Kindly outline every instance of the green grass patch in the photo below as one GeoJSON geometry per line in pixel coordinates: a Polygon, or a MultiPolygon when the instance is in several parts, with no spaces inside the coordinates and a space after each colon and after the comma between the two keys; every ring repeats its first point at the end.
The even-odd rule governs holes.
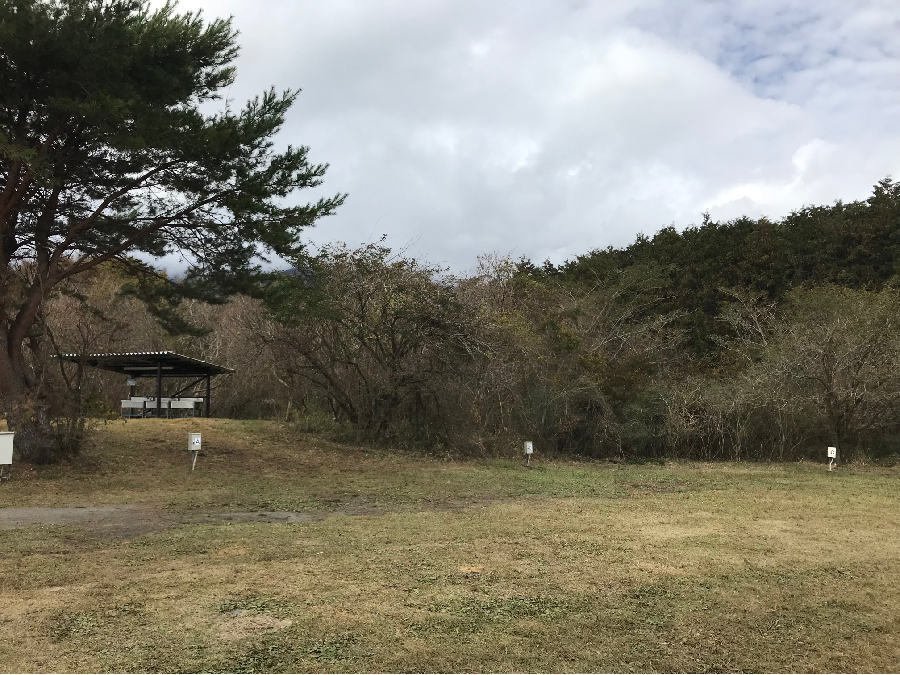
{"type": "Polygon", "coordinates": [[[518,460],[447,462],[330,444],[280,424],[209,420],[146,421],[109,424],[96,431],[87,464],[21,471],[0,489],[0,505],[11,508],[57,506],[30,523],[14,522],[0,510],[0,626],[18,631],[16,644],[0,644],[0,663],[15,671],[243,672],[476,671],[892,671],[900,660],[900,538],[900,469],[846,466],[833,475],[816,465],[674,463],[635,465],[552,462],[525,469],[518,460]],[[186,433],[200,425],[207,452],[192,475],[186,466],[186,433]],[[109,505],[92,516],[84,507],[109,505]]]}

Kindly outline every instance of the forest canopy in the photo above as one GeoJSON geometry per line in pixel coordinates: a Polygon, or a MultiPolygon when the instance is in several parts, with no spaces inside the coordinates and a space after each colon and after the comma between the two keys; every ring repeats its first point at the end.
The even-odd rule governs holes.
{"type": "MultiPolygon", "coordinates": [[[[780,220],[741,218],[721,223],[709,219],[681,231],[667,227],[624,248],[592,251],[558,266],[485,254],[472,274],[456,276],[375,243],[355,250],[337,244],[293,259],[291,271],[275,277],[263,297],[238,296],[220,309],[196,299],[181,307],[185,320],[206,327],[207,334],[171,336],[137,302],[120,293],[115,269],[104,268],[78,286],[85,305],[61,295],[57,301],[82,316],[84,334],[100,328],[94,317],[114,313],[130,317],[104,338],[109,343],[181,350],[234,367],[241,374],[219,384],[219,415],[278,417],[344,438],[450,454],[513,453],[526,438],[544,452],[607,458],[615,457],[790,460],[821,454],[824,445],[836,445],[844,458],[892,455],[900,427],[900,340],[896,328],[899,306],[897,263],[900,244],[900,185],[884,178],[865,201],[805,207],[780,220]]],[[[124,384],[107,375],[87,373],[80,387],[95,410],[113,411],[124,384]]],[[[57,322],[54,334],[74,352],[83,338],[57,322]]]]}

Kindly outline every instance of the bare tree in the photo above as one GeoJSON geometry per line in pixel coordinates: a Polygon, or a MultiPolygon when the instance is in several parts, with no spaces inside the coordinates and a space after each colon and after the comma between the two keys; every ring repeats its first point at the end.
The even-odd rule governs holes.
{"type": "Polygon", "coordinates": [[[444,391],[457,371],[479,349],[462,308],[454,297],[453,280],[442,278],[436,268],[396,255],[378,243],[353,250],[341,246],[327,247],[316,257],[303,261],[273,289],[269,305],[278,326],[260,324],[258,336],[281,347],[288,376],[298,375],[319,391],[336,418],[349,421],[362,435],[371,438],[398,438],[404,434],[425,436],[444,426],[446,397],[444,391]]]}

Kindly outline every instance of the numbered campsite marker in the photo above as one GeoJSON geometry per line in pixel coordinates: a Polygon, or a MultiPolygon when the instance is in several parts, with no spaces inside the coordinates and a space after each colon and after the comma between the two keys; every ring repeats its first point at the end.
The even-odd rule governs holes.
{"type": "Polygon", "coordinates": [[[526,465],[530,467],[530,458],[533,453],[533,445],[532,441],[525,441],[524,444],[524,452],[526,456],[526,465]]]}
{"type": "Polygon", "coordinates": [[[833,470],[833,464],[837,457],[837,448],[830,445],[827,449],[827,454],[829,461],[828,470],[831,471],[833,470]]]}
{"type": "Polygon", "coordinates": [[[191,455],[191,467],[193,472],[196,462],[196,461],[201,449],[201,433],[189,433],[189,444],[188,448],[191,455]]]}

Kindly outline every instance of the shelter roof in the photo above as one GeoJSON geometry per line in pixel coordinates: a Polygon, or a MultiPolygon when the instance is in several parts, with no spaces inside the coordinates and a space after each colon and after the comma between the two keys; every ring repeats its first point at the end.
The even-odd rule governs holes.
{"type": "Polygon", "coordinates": [[[158,367],[161,367],[161,376],[166,377],[200,377],[232,373],[232,369],[169,351],[160,351],[156,352],[136,352],[85,354],[62,354],[60,358],[74,362],[81,362],[90,366],[123,374],[134,378],[147,377],[157,377],[158,367]]]}

